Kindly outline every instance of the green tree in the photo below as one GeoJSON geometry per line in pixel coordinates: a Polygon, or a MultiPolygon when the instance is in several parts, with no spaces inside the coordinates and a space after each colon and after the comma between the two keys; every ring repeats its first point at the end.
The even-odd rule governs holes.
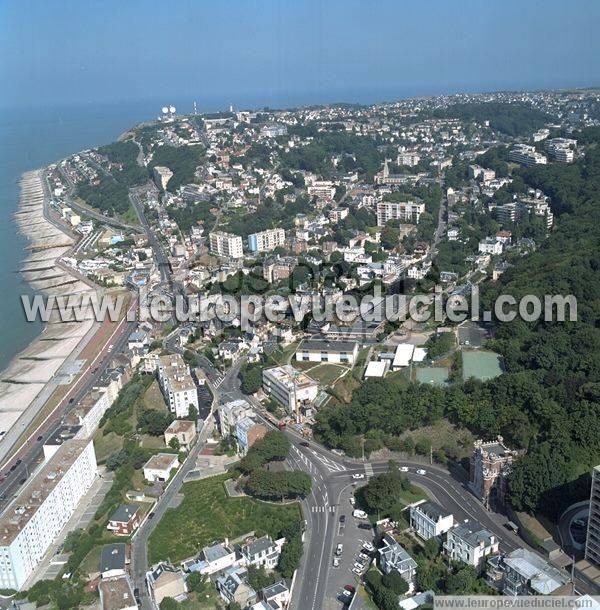
{"type": "Polygon", "coordinates": [[[393,570],[387,574],[384,574],[382,578],[382,582],[384,586],[391,590],[397,595],[402,595],[408,591],[408,583],[405,581],[397,570],[393,570]]]}
{"type": "Polygon", "coordinates": [[[249,395],[254,394],[260,390],[262,386],[262,367],[259,365],[253,365],[247,367],[240,372],[241,380],[241,389],[244,394],[249,395]]]}
{"type": "Polygon", "coordinates": [[[203,575],[198,572],[191,572],[187,578],[186,582],[189,590],[194,592],[200,594],[204,593],[207,589],[209,583],[207,577],[203,575]]]}
{"type": "Polygon", "coordinates": [[[295,570],[299,567],[303,549],[301,537],[297,534],[286,540],[282,548],[277,568],[278,572],[285,578],[291,578],[295,570]]]}
{"type": "Polygon", "coordinates": [[[164,597],[159,606],[160,610],[177,610],[180,606],[180,605],[174,598],[168,597],[164,597]]]}

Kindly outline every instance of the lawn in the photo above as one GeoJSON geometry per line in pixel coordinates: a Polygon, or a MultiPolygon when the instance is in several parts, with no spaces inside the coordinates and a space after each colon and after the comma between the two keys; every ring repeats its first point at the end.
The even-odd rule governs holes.
{"type": "Polygon", "coordinates": [[[306,372],[307,375],[318,382],[323,386],[330,386],[343,374],[346,369],[343,367],[333,364],[320,364],[306,372]]]}
{"type": "Polygon", "coordinates": [[[113,432],[104,435],[102,430],[98,430],[94,437],[94,445],[97,463],[104,463],[108,457],[122,448],[124,440],[122,437],[113,432]]]}
{"type": "Polygon", "coordinates": [[[247,497],[239,498],[229,498],[226,494],[223,483],[230,475],[226,474],[200,481],[187,483],[181,488],[185,496],[180,506],[168,510],[152,534],[149,541],[149,560],[152,565],[161,560],[180,561],[197,553],[205,546],[225,538],[234,538],[254,530],[257,535],[269,534],[274,538],[287,524],[301,519],[300,505],[296,503],[282,506],[255,501],[247,497]]]}
{"type": "Polygon", "coordinates": [[[144,408],[162,411],[166,410],[166,405],[161,391],[159,386],[158,381],[154,380],[144,394],[142,402],[144,408]]]}
{"type": "Polygon", "coordinates": [[[209,583],[206,589],[206,592],[201,594],[200,596],[194,593],[188,594],[189,595],[188,599],[180,603],[179,608],[182,610],[213,610],[225,608],[223,601],[212,585],[209,583]]]}
{"type": "Polygon", "coordinates": [[[411,504],[420,500],[427,500],[430,498],[423,489],[416,484],[412,484],[411,489],[409,490],[403,490],[401,495],[399,499],[403,504],[407,505],[411,504]]]}

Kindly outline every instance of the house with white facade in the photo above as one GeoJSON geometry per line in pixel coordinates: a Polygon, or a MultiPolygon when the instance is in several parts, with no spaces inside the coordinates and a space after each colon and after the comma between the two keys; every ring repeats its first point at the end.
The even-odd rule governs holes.
{"type": "Polygon", "coordinates": [[[459,561],[480,570],[484,565],[487,557],[498,552],[498,548],[499,542],[495,535],[483,528],[480,524],[476,523],[465,522],[458,525],[447,532],[447,536],[443,546],[445,554],[453,561],[459,561]]]}
{"type": "Polygon", "coordinates": [[[454,516],[438,504],[431,501],[425,501],[410,507],[410,525],[422,539],[427,540],[431,538],[440,536],[450,530],[454,524],[454,516]]]}
{"type": "Polygon", "coordinates": [[[177,469],[179,465],[178,455],[170,453],[159,453],[152,456],[143,466],[144,478],[150,482],[164,482],[168,480],[172,470],[177,469]]]}
{"type": "Polygon", "coordinates": [[[273,569],[277,566],[285,538],[274,541],[267,535],[249,542],[241,547],[240,551],[244,562],[246,566],[264,567],[266,569],[273,569]]]}

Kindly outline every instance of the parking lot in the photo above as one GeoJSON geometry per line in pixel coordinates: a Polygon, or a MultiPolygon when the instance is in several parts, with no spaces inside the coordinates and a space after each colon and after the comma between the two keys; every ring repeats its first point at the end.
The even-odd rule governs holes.
{"type": "Polygon", "coordinates": [[[475,348],[483,346],[486,340],[490,338],[490,329],[471,321],[468,321],[459,326],[458,331],[459,343],[463,346],[469,346],[475,348]]]}
{"type": "Polygon", "coordinates": [[[366,572],[372,561],[372,553],[360,555],[361,551],[366,550],[364,545],[371,545],[373,541],[373,531],[367,519],[358,519],[353,516],[353,506],[350,501],[357,486],[366,484],[366,480],[352,482],[349,476],[348,486],[341,492],[337,514],[336,533],[334,540],[334,546],[330,554],[329,583],[328,590],[335,593],[336,597],[326,599],[326,610],[339,609],[350,603],[351,597],[345,587],[350,586],[357,589],[360,581],[360,576],[366,572]],[[336,546],[342,544],[341,554],[336,555],[336,546]]]}

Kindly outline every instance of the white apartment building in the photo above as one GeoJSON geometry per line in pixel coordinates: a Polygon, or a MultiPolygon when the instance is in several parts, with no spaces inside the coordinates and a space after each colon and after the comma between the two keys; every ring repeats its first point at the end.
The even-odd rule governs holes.
{"type": "Polygon", "coordinates": [[[0,588],[20,590],[41,561],[44,555],[71,517],[81,499],[89,489],[95,479],[97,467],[93,444],[91,440],[69,440],[63,444],[22,489],[0,518],[0,588]]]}
{"type": "Polygon", "coordinates": [[[535,147],[523,144],[518,144],[508,152],[508,160],[529,167],[538,164],[547,164],[547,157],[536,151],[535,147]]]}
{"type": "Polygon", "coordinates": [[[425,540],[442,535],[450,530],[454,524],[454,517],[441,506],[431,501],[425,501],[410,508],[410,522],[411,526],[420,537],[425,540]]]}
{"type": "Polygon", "coordinates": [[[157,367],[159,383],[170,411],[178,418],[184,418],[188,416],[190,407],[193,406],[198,410],[199,405],[196,385],[189,371],[189,368],[178,353],[159,357],[157,367]]]}
{"type": "Polygon", "coordinates": [[[592,479],[592,483],[590,501],[590,508],[585,553],[585,559],[596,566],[600,567],[600,465],[593,468],[592,479]]]}
{"type": "Polygon", "coordinates": [[[81,430],[77,433],[77,438],[86,438],[92,436],[97,429],[102,417],[112,403],[109,393],[105,391],[92,390],[91,392],[85,395],[81,402],[73,412],[69,416],[76,424],[81,426],[81,430]]]}
{"type": "Polygon", "coordinates": [[[303,373],[295,369],[290,365],[285,365],[278,367],[274,367],[263,370],[263,388],[265,392],[280,403],[291,413],[298,413],[301,406],[310,404],[316,399],[319,389],[318,383],[303,373]]]}
{"type": "Polygon", "coordinates": [[[405,151],[399,153],[396,164],[399,166],[408,166],[413,167],[419,164],[420,160],[420,156],[418,153],[410,151],[405,151]]]}
{"type": "Polygon", "coordinates": [[[286,238],[284,229],[279,228],[275,228],[252,234],[248,236],[248,249],[252,252],[267,252],[285,244],[285,238],[286,238]]]}
{"type": "Polygon", "coordinates": [[[326,181],[314,181],[308,186],[307,191],[310,196],[315,196],[321,200],[330,201],[334,198],[336,190],[334,184],[330,181],[326,181]]]}
{"type": "Polygon", "coordinates": [[[425,209],[425,204],[413,201],[401,202],[388,202],[384,201],[377,204],[377,226],[385,226],[391,220],[398,220],[402,222],[413,222],[418,223],[421,216],[425,209]]]}
{"type": "Polygon", "coordinates": [[[546,142],[546,149],[551,156],[557,161],[565,163],[570,163],[574,161],[575,155],[574,149],[576,148],[577,140],[568,138],[554,138],[546,142]]]}
{"type": "Polygon", "coordinates": [[[349,212],[349,208],[339,207],[335,207],[329,211],[328,217],[331,222],[337,223],[344,219],[348,216],[349,212]]]}
{"type": "Polygon", "coordinates": [[[234,433],[236,424],[240,421],[247,417],[251,417],[254,415],[254,411],[251,405],[246,400],[239,399],[218,406],[219,429],[223,437],[228,437],[229,435],[234,433]]]}
{"type": "Polygon", "coordinates": [[[216,231],[209,234],[209,243],[211,253],[218,256],[234,258],[243,258],[243,244],[242,239],[240,236],[220,231],[216,231]]]}
{"type": "Polygon", "coordinates": [[[497,539],[493,534],[476,523],[471,524],[467,522],[458,525],[447,532],[447,538],[444,544],[444,550],[447,556],[454,561],[459,561],[480,570],[483,566],[487,557],[498,552],[499,543],[497,539]]]}

